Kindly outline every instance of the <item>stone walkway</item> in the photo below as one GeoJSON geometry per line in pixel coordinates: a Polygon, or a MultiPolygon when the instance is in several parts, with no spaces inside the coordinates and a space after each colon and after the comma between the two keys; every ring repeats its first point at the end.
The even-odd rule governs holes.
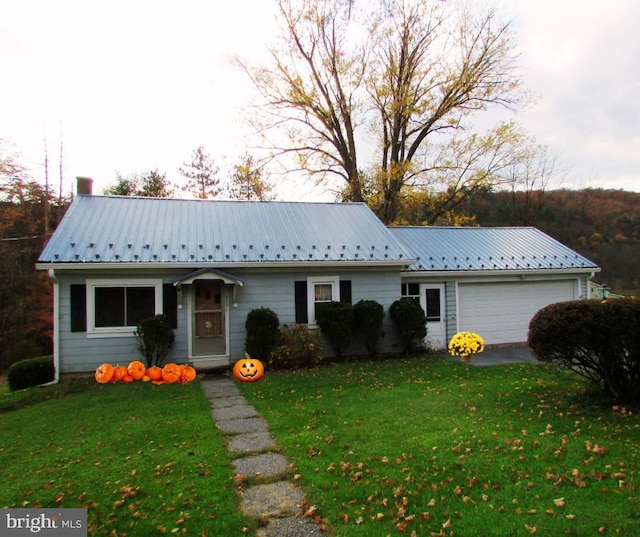
{"type": "Polygon", "coordinates": [[[256,537],[309,537],[326,536],[319,526],[300,512],[304,501],[304,493],[293,481],[291,474],[293,468],[290,462],[281,454],[277,452],[276,442],[268,430],[268,424],[244,398],[234,380],[227,377],[211,375],[203,378],[201,382],[205,396],[211,401],[213,419],[216,425],[227,437],[227,449],[238,456],[233,462],[236,475],[236,481],[242,485],[240,494],[241,508],[247,515],[259,519],[262,526],[256,533],[256,537]]]}

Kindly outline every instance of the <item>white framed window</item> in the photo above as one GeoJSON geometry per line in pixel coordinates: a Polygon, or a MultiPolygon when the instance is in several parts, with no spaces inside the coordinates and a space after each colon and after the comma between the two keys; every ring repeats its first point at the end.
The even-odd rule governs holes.
{"type": "Polygon", "coordinates": [[[401,297],[412,298],[415,300],[420,301],[420,283],[401,283],[401,297]]]}
{"type": "Polygon", "coordinates": [[[158,314],[162,313],[162,280],[156,279],[111,279],[107,280],[87,280],[87,291],[86,295],[87,307],[87,336],[130,336],[135,330],[140,321],[158,314]]]}
{"type": "Polygon", "coordinates": [[[340,300],[339,276],[326,276],[324,277],[307,277],[307,295],[308,317],[308,324],[313,327],[317,326],[316,317],[317,319],[317,312],[321,309],[323,305],[332,302],[336,302],[340,300]]]}

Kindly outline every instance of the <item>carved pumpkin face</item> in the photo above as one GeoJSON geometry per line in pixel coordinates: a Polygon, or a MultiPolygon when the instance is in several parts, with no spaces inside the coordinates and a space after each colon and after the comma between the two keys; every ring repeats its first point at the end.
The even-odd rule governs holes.
{"type": "Polygon", "coordinates": [[[233,368],[234,377],[241,382],[254,382],[262,378],[264,374],[264,366],[261,361],[251,358],[245,358],[237,361],[233,368]]]}

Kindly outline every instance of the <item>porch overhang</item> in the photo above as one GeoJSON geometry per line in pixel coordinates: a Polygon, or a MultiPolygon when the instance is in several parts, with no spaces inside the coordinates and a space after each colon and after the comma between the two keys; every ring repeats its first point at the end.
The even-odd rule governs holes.
{"type": "Polygon", "coordinates": [[[205,267],[190,273],[173,282],[174,286],[193,284],[194,281],[199,280],[221,280],[226,284],[241,286],[245,285],[244,284],[243,280],[235,276],[220,270],[208,267],[205,267]]]}

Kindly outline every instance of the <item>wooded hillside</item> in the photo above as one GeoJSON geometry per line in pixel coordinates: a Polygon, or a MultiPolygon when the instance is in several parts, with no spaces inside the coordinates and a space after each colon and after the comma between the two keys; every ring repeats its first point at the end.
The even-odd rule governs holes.
{"type": "MultiPolygon", "coordinates": [[[[586,190],[578,191],[566,190],[530,192],[484,192],[471,196],[457,208],[457,215],[471,220],[471,225],[494,226],[534,226],[579,252],[602,267],[602,272],[596,276],[595,281],[607,284],[615,293],[640,295],[640,194],[616,190],[586,190]]],[[[0,371],[18,359],[51,352],[52,285],[46,274],[35,270],[35,262],[46,240],[69,203],[64,199],[58,207],[53,199],[47,227],[44,223],[44,193],[38,185],[30,183],[0,204],[0,318],[0,371]]]]}
{"type": "Polygon", "coordinates": [[[618,190],[587,189],[522,192],[485,192],[470,199],[462,212],[476,217],[476,224],[484,226],[534,226],[577,251],[602,267],[602,272],[593,279],[600,283],[605,283],[616,292],[640,294],[640,193],[618,190]]]}

